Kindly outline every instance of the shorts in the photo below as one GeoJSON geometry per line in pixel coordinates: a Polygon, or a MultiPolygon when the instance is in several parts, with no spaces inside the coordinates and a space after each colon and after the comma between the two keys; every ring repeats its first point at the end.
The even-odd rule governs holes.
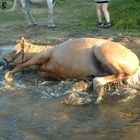
{"type": "Polygon", "coordinates": [[[110,1],[97,1],[95,2],[100,4],[101,3],[108,3],[110,1]]]}

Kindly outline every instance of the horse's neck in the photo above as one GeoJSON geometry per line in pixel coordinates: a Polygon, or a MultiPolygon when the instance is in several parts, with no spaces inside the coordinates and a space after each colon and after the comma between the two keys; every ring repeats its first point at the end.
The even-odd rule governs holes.
{"type": "Polygon", "coordinates": [[[32,56],[37,54],[38,53],[45,51],[47,51],[47,50],[52,48],[52,46],[47,46],[37,45],[31,44],[30,48],[28,53],[32,55],[32,56]]]}

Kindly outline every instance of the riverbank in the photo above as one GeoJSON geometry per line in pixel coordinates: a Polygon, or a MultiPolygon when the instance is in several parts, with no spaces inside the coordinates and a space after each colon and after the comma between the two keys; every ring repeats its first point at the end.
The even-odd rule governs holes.
{"type": "MultiPolygon", "coordinates": [[[[32,13],[37,22],[38,26],[34,27],[28,27],[27,22],[24,15],[22,11],[20,10],[17,12],[7,12],[7,10],[11,8],[13,3],[11,1],[7,0],[7,8],[2,10],[1,8],[0,13],[0,43],[1,45],[14,44],[23,36],[29,40],[33,43],[42,44],[58,44],[63,41],[71,38],[86,37],[95,37],[109,39],[117,40],[119,39],[121,40],[125,38],[125,39],[132,40],[138,39],[139,41],[140,35],[140,31],[137,29],[131,29],[123,30],[122,28],[118,29],[116,25],[114,25],[114,18],[112,14],[112,13],[111,13],[113,25],[110,29],[98,29],[97,26],[97,19],[95,7],[95,3],[94,2],[89,0],[80,2],[78,0],[74,2],[69,1],[61,0],[55,5],[54,10],[54,21],[56,25],[56,28],[52,29],[47,28],[47,4],[45,8],[45,3],[39,4],[39,6],[37,5],[33,5],[33,8],[32,13]]],[[[111,3],[110,5],[111,9],[110,8],[111,12],[113,12],[114,16],[117,15],[112,11],[112,9],[115,3],[111,3]]],[[[119,22],[115,24],[119,24],[119,22]]]]}

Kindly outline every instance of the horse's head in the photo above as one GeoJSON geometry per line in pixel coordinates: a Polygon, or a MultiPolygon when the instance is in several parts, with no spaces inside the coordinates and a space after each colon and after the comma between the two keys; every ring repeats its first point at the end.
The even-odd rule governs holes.
{"type": "Polygon", "coordinates": [[[28,51],[30,47],[31,44],[26,41],[25,38],[22,37],[19,43],[17,44],[12,52],[8,54],[7,55],[5,58],[8,62],[10,62],[13,67],[15,67],[17,65],[22,63],[26,61],[27,57],[25,55],[28,51]]]}

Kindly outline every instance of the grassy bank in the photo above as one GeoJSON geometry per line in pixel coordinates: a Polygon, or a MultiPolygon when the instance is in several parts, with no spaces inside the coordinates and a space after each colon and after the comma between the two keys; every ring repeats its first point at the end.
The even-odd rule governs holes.
{"type": "Polygon", "coordinates": [[[112,1],[110,6],[110,10],[112,22],[115,28],[125,30],[140,30],[140,1],[138,0],[114,0],[116,1],[112,1]]]}
{"type": "Polygon", "coordinates": [[[33,5],[32,14],[36,20],[39,26],[34,28],[32,27],[28,27],[27,22],[25,16],[21,10],[17,12],[6,12],[13,4],[11,0],[4,0],[7,1],[7,8],[3,10],[0,10],[0,42],[4,42],[6,40],[16,40],[23,36],[29,39],[33,42],[42,43],[42,44],[51,43],[58,43],[66,39],[70,38],[87,36],[94,37],[96,36],[104,38],[108,38],[114,36],[122,37],[127,36],[133,36],[140,37],[140,26],[139,22],[140,18],[140,5],[138,4],[138,0],[122,0],[124,1],[119,0],[111,1],[109,5],[109,9],[111,17],[111,21],[113,25],[110,29],[105,29],[99,30],[97,27],[97,17],[95,8],[95,4],[94,0],[58,0],[55,6],[54,11],[54,20],[56,24],[56,29],[48,29],[47,26],[43,26],[47,23],[47,5],[44,3],[37,5],[33,5]]]}
{"type": "MultiPolygon", "coordinates": [[[[118,29],[126,31],[127,30],[131,31],[134,30],[140,30],[140,1],[138,0],[114,0],[116,1],[111,0],[109,4],[109,8],[111,19],[112,25],[113,23],[113,28],[118,30],[118,29]]],[[[87,1],[89,0],[82,2],[82,1],[78,3],[77,1],[69,0],[68,4],[66,0],[65,0],[59,0],[62,2],[63,1],[63,5],[67,7],[71,12],[70,13],[74,14],[76,17],[76,15],[79,16],[78,21],[80,21],[81,27],[85,27],[86,28],[87,26],[91,27],[96,26],[97,18],[95,9],[95,5],[94,0],[92,1],[87,1]],[[73,9],[74,11],[71,10],[73,9]],[[78,8],[79,7],[81,8],[78,8]],[[72,9],[69,9],[70,8],[72,9]]]]}

